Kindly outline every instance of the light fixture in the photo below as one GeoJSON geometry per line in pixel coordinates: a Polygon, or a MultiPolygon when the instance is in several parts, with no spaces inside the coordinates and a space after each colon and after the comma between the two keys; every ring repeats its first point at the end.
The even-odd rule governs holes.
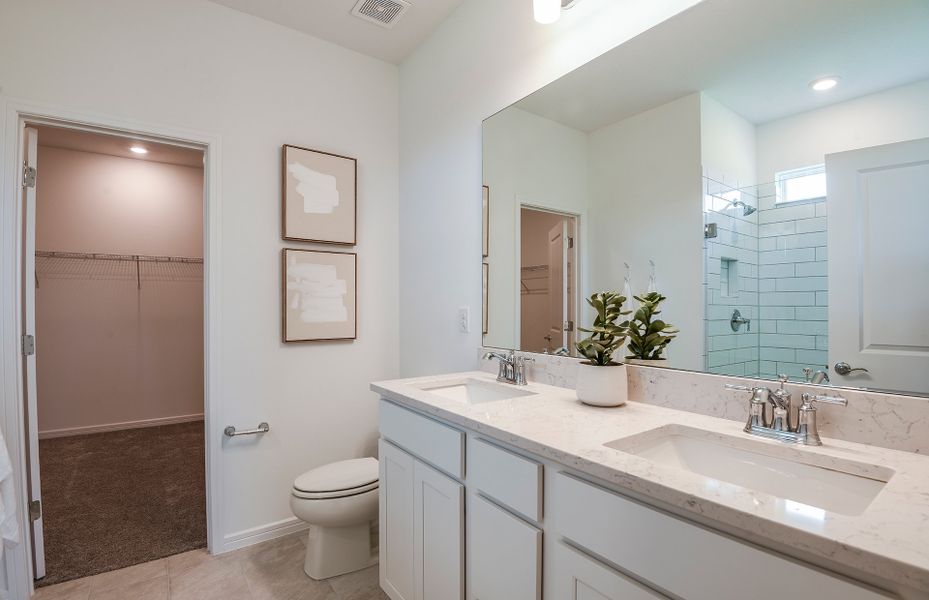
{"type": "Polygon", "coordinates": [[[815,91],[820,92],[829,90],[835,87],[838,83],[840,78],[836,76],[828,76],[826,77],[819,78],[809,83],[809,86],[815,91]]]}
{"type": "Polygon", "coordinates": [[[562,4],[561,0],[533,0],[533,10],[535,21],[541,24],[550,24],[555,22],[560,18],[561,14],[562,4]]]}
{"type": "Polygon", "coordinates": [[[132,152],[136,154],[143,155],[148,153],[147,149],[141,146],[137,145],[133,145],[128,149],[132,152]]]}

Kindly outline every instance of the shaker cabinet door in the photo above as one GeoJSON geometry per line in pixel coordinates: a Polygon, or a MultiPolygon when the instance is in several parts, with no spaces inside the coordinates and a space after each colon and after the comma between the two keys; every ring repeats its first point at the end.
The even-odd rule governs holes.
{"type": "Polygon", "coordinates": [[[468,600],[539,600],[541,596],[541,570],[542,532],[528,523],[477,494],[469,496],[469,577],[468,600]]]}
{"type": "Polygon", "coordinates": [[[581,553],[575,549],[563,543],[559,543],[556,549],[554,567],[555,586],[557,597],[564,600],[667,600],[665,596],[661,595],[618,572],[581,553]]]}
{"type": "Polygon", "coordinates": [[[414,564],[415,600],[459,600],[463,599],[464,577],[464,485],[419,461],[414,461],[413,486],[413,558],[414,564]]]}
{"type": "Polygon", "coordinates": [[[413,600],[415,591],[413,555],[414,475],[414,459],[408,454],[382,439],[379,443],[379,540],[380,552],[379,567],[380,585],[392,600],[413,600]]]}

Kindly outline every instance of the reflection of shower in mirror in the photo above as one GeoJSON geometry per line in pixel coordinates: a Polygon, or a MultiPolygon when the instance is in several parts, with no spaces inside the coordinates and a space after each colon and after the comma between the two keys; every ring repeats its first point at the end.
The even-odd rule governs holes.
{"type": "Polygon", "coordinates": [[[737,207],[743,207],[743,216],[748,216],[756,212],[757,208],[747,204],[740,200],[732,201],[729,206],[734,208],[737,207]]]}

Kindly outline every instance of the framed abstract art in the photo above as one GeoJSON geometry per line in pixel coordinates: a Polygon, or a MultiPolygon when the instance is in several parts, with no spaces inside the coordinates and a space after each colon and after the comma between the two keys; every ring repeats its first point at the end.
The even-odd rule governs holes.
{"type": "Polygon", "coordinates": [[[356,241],[357,178],[357,159],[285,144],[282,149],[282,236],[284,240],[347,245],[354,245],[356,241]]]}
{"type": "Polygon", "coordinates": [[[285,248],[282,252],[282,334],[284,342],[301,342],[335,340],[352,340],[357,338],[357,254],[351,253],[285,248]]]}

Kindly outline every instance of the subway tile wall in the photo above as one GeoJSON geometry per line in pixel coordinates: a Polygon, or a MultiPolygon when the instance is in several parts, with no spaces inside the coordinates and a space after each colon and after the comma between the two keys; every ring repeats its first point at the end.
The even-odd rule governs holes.
{"type": "Polygon", "coordinates": [[[742,206],[731,206],[732,202],[739,200],[751,206],[757,206],[757,200],[750,191],[739,190],[736,182],[727,182],[723,176],[709,174],[703,178],[704,194],[704,223],[716,225],[716,237],[704,239],[705,281],[704,291],[706,311],[705,362],[706,370],[713,373],[743,376],[758,376],[760,371],[760,338],[757,326],[759,315],[759,239],[758,212],[745,216],[742,206]],[[749,325],[742,325],[739,331],[733,331],[730,323],[734,310],[739,310],[743,319],[751,320],[749,325]]]}
{"type": "Polygon", "coordinates": [[[769,189],[758,188],[759,209],[758,214],[759,288],[759,376],[771,378],[782,372],[797,380],[803,380],[803,368],[827,370],[828,328],[828,290],[826,244],[827,217],[825,199],[798,204],[776,205],[772,184],[769,189]]]}

